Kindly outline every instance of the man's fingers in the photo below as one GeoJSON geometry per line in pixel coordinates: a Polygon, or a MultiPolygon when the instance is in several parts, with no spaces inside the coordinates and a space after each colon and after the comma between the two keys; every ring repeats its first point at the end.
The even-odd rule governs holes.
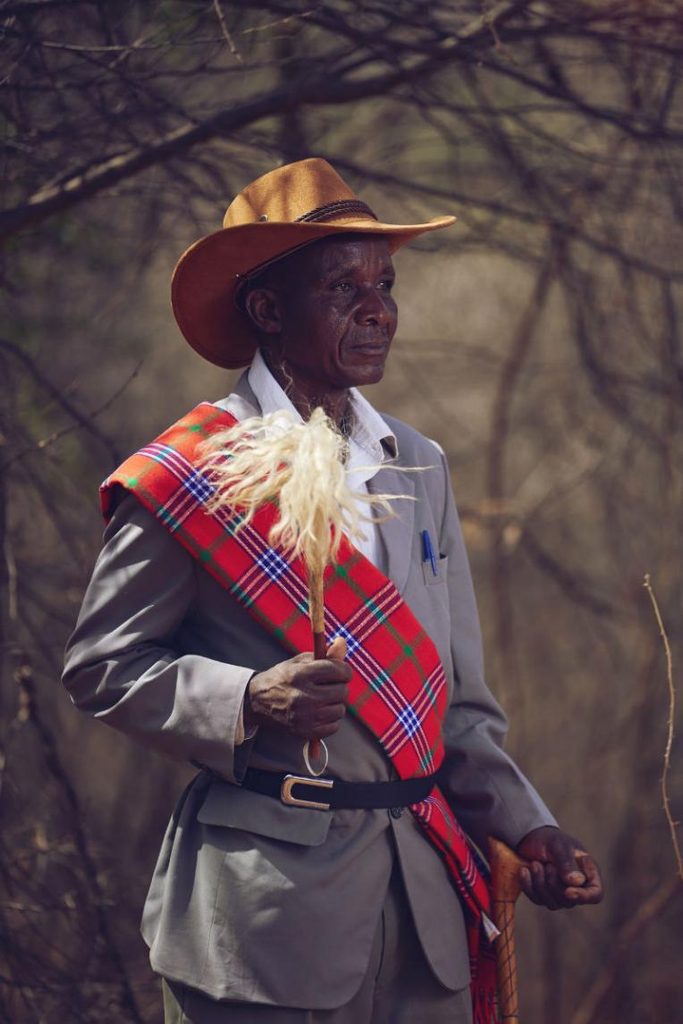
{"type": "Polygon", "coordinates": [[[579,858],[587,855],[586,851],[579,847],[571,837],[559,831],[552,838],[549,845],[550,861],[555,867],[560,878],[565,886],[580,887],[587,880],[582,870],[579,858]]]}
{"type": "Polygon", "coordinates": [[[335,734],[338,730],[342,721],[337,719],[337,721],[319,725],[310,729],[305,735],[307,739],[325,739],[335,734]]]}
{"type": "Polygon", "coordinates": [[[565,898],[573,905],[592,904],[600,902],[603,895],[603,889],[602,882],[597,868],[594,864],[595,870],[595,874],[590,873],[586,869],[586,880],[584,884],[579,887],[569,886],[565,888],[564,893],[565,898]]]}
{"type": "Polygon", "coordinates": [[[536,904],[552,910],[573,906],[574,902],[567,899],[564,886],[561,882],[553,865],[549,863],[530,862],[528,866],[521,869],[520,880],[524,893],[536,904]]]}
{"type": "Polygon", "coordinates": [[[346,705],[348,698],[348,686],[344,683],[327,683],[313,682],[308,684],[304,692],[319,705],[329,706],[339,704],[346,705]]]}
{"type": "Polygon", "coordinates": [[[558,869],[560,876],[566,885],[575,886],[580,886],[584,884],[586,880],[585,872],[582,869],[582,859],[587,856],[586,851],[574,848],[571,852],[565,853],[558,860],[558,869]]]}
{"type": "Polygon", "coordinates": [[[586,875],[575,865],[570,867],[565,866],[560,873],[561,878],[565,886],[570,886],[579,887],[586,883],[586,875]]]}
{"type": "Polygon", "coordinates": [[[577,860],[584,875],[589,883],[600,879],[600,872],[596,862],[593,859],[586,851],[577,851],[577,860]]]}
{"type": "Polygon", "coordinates": [[[569,885],[565,890],[565,895],[574,905],[596,903],[601,901],[603,894],[603,885],[599,869],[595,861],[589,855],[582,851],[578,858],[585,880],[582,885],[577,887],[569,885]]]}
{"type": "Polygon", "coordinates": [[[579,888],[568,887],[564,892],[565,898],[574,906],[599,903],[602,898],[602,886],[597,884],[592,885],[585,885],[579,888]]]}
{"type": "Polygon", "coordinates": [[[341,636],[336,636],[328,648],[326,653],[328,658],[337,660],[344,661],[347,655],[347,644],[345,639],[341,636]]]}
{"type": "Polygon", "coordinates": [[[339,660],[326,659],[307,662],[297,667],[291,682],[300,685],[322,683],[326,684],[340,682],[345,683],[349,681],[353,673],[349,665],[339,660]]]}
{"type": "Polygon", "coordinates": [[[334,704],[327,704],[314,708],[297,726],[297,732],[305,735],[309,738],[324,738],[331,735],[337,731],[346,712],[346,706],[343,702],[334,704]]]}
{"type": "Polygon", "coordinates": [[[295,655],[287,662],[281,664],[286,665],[289,663],[293,663],[299,665],[312,662],[313,660],[313,654],[310,652],[302,652],[296,655],[295,655]]]}
{"type": "Polygon", "coordinates": [[[530,866],[525,866],[520,869],[520,883],[523,891],[528,898],[535,902],[536,902],[533,882],[530,866]]]}
{"type": "Polygon", "coordinates": [[[332,722],[341,720],[344,716],[346,712],[346,705],[343,703],[337,703],[333,704],[326,704],[318,710],[316,717],[318,722],[325,724],[332,722]]]}
{"type": "Polygon", "coordinates": [[[256,724],[268,724],[283,729],[292,734],[309,738],[330,736],[338,727],[345,714],[348,697],[347,681],[351,674],[350,668],[342,662],[325,659],[314,661],[309,653],[299,658],[293,658],[254,675],[248,683],[249,711],[256,724]]]}
{"type": "Polygon", "coordinates": [[[588,903],[597,903],[602,899],[603,889],[599,869],[595,861],[588,854],[580,842],[555,827],[543,826],[527,834],[518,845],[517,850],[526,863],[520,871],[520,883],[525,894],[534,902],[552,909],[567,908],[588,903]]]}
{"type": "Polygon", "coordinates": [[[543,869],[543,865],[536,861],[532,861],[520,870],[520,882],[523,890],[529,899],[533,902],[540,905],[546,905],[545,880],[545,874],[543,869]]]}
{"type": "Polygon", "coordinates": [[[596,903],[602,899],[603,891],[602,884],[597,866],[589,856],[583,856],[582,861],[582,876],[585,880],[581,886],[568,886],[564,884],[552,864],[548,863],[531,862],[520,870],[520,881],[522,889],[531,901],[552,910],[596,903]]]}
{"type": "Polygon", "coordinates": [[[304,700],[299,699],[289,710],[286,720],[286,728],[294,734],[308,738],[322,738],[336,731],[345,715],[346,711],[346,705],[339,701],[330,704],[321,702],[309,697],[304,700]]]}

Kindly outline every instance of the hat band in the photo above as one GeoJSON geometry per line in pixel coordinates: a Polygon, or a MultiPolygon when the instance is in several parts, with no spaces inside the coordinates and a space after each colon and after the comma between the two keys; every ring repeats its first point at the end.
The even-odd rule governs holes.
{"type": "Polygon", "coordinates": [[[377,217],[367,204],[359,200],[336,200],[323,205],[295,219],[295,223],[318,222],[324,222],[335,218],[341,215],[354,214],[360,214],[365,217],[378,221],[377,217]]]}

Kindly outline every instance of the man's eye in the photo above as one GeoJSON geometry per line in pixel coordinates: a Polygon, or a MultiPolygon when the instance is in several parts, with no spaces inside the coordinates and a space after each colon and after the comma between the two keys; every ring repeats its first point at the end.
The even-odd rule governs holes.
{"type": "Polygon", "coordinates": [[[348,281],[343,281],[337,282],[333,285],[333,290],[340,291],[338,292],[346,293],[350,291],[352,287],[348,281]]]}
{"type": "Polygon", "coordinates": [[[379,287],[383,290],[387,291],[391,291],[394,285],[394,279],[386,279],[379,282],[379,287]]]}

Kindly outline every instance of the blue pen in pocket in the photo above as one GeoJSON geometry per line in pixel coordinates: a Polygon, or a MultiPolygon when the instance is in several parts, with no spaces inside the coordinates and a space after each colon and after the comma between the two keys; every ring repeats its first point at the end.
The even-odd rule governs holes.
{"type": "Polygon", "coordinates": [[[426,529],[421,532],[422,544],[422,554],[423,562],[430,562],[434,577],[438,575],[437,561],[429,533],[426,529]]]}

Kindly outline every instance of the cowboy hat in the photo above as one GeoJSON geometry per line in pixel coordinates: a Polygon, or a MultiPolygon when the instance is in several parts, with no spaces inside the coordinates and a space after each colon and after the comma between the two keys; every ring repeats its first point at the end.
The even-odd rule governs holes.
{"type": "Polygon", "coordinates": [[[236,368],[249,364],[257,348],[257,338],[246,315],[238,306],[236,300],[240,284],[270,263],[303,246],[326,236],[344,233],[380,234],[387,237],[391,253],[421,233],[449,226],[456,218],[443,215],[421,224],[397,225],[380,222],[368,206],[359,199],[330,165],[322,159],[311,158],[277,168],[252,182],[231,203],[225,215],[223,229],[200,239],[187,249],[176,265],[172,281],[172,305],[177,322],[187,341],[204,358],[223,368],[236,368]]]}

